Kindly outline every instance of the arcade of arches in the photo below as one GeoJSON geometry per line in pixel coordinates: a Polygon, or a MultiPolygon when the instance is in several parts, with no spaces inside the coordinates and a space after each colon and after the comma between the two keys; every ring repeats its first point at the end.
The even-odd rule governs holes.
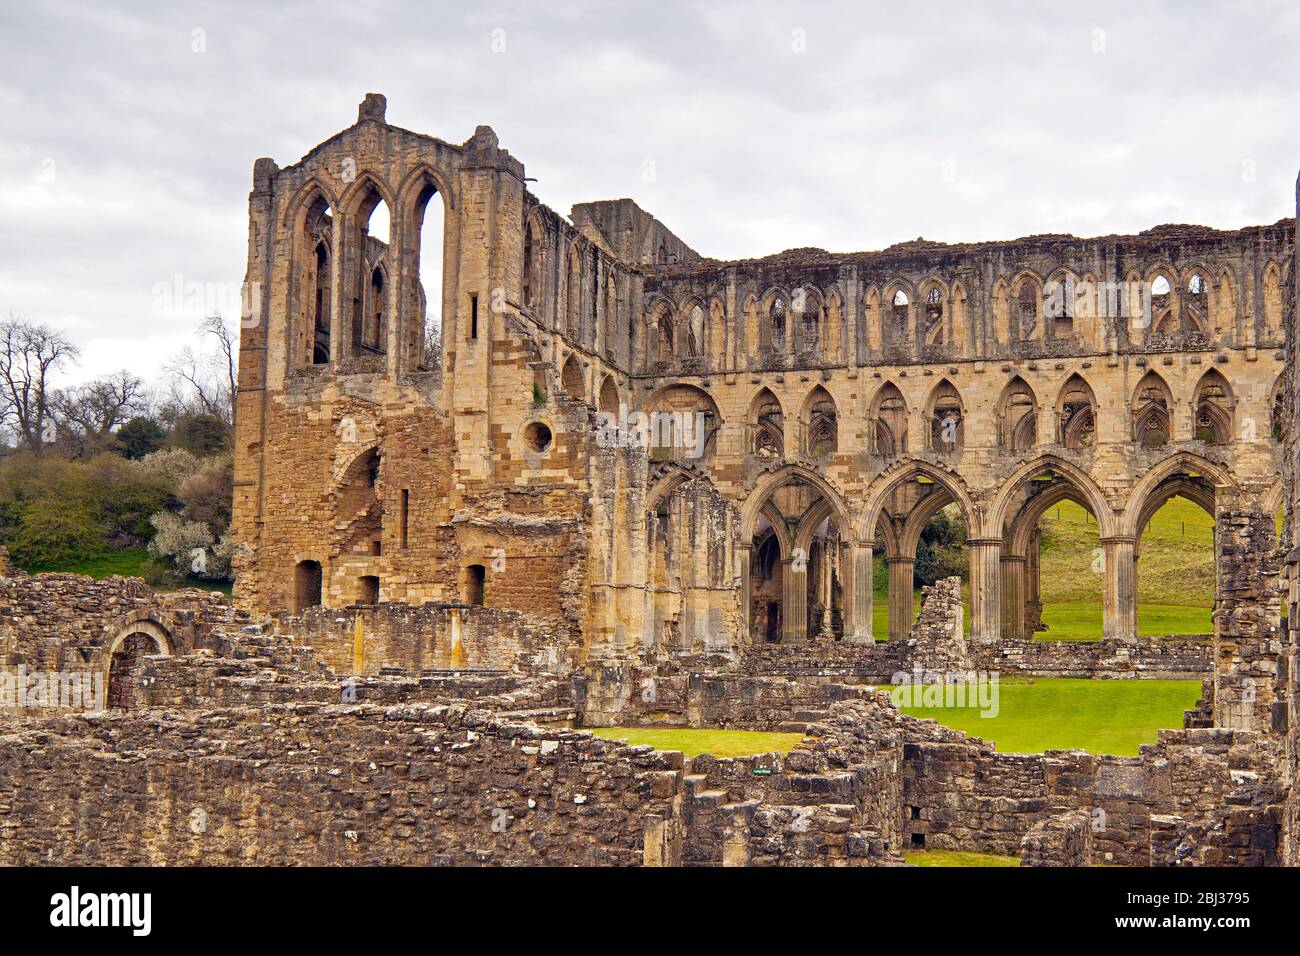
{"type": "Polygon", "coordinates": [[[812,644],[862,645],[911,634],[917,558],[936,515],[963,530],[970,643],[1027,641],[1037,631],[1041,589],[1039,520],[1055,505],[1072,501],[1092,515],[1101,618],[1096,637],[1136,644],[1141,535],[1155,509],[1175,495],[1204,507],[1216,523],[1215,652],[1223,673],[1224,722],[1262,720],[1272,704],[1280,607],[1274,517],[1282,499],[1282,448],[1291,428],[1283,377],[1286,324],[1294,313],[1294,221],[1227,231],[1176,225],[1096,239],[1050,236],[955,245],[917,240],[870,252],[836,254],[809,248],[733,263],[703,257],[631,199],[580,203],[564,217],[529,193],[524,167],[485,125],[459,146],[387,124],[383,96],[368,95],[354,124],[285,168],[265,159],[254,165],[248,276],[264,285],[261,314],[241,336],[235,458],[236,601],[250,610],[291,613],[311,608],[444,602],[514,612],[567,641],[574,662],[619,670],[702,653],[737,661],[756,648],[798,657],[812,644]],[[877,563],[887,566],[887,634],[873,626],[877,563]],[[439,290],[440,349],[426,349],[427,288],[439,290]]]}

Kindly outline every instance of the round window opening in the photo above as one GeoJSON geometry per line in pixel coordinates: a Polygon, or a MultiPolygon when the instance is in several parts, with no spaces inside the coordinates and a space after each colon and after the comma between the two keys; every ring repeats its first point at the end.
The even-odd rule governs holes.
{"type": "Polygon", "coordinates": [[[529,449],[536,453],[546,452],[552,444],[552,432],[548,426],[540,422],[534,422],[525,427],[524,434],[524,442],[529,449]]]}

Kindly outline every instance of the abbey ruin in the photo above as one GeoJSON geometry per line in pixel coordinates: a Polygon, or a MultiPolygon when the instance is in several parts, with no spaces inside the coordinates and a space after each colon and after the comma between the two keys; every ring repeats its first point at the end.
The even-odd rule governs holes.
{"type": "Polygon", "coordinates": [[[1230,232],[1180,224],[1089,240],[1061,234],[955,245],[917,239],[870,253],[798,249],[744,262],[707,259],[630,199],[579,203],[566,219],[533,196],[524,168],[484,125],[460,146],[388,124],[382,95],[367,94],[355,122],[288,167],[257,159],[249,202],[247,287],[256,291],[240,337],[235,453],[236,586],[233,606],[194,594],[152,595],[134,584],[9,576],[0,621],[10,662],[53,670],[71,661],[104,671],[113,706],[96,715],[27,715],[0,726],[0,861],[284,863],[897,864],[907,846],[1021,854],[1025,863],[1296,865],[1298,807],[1297,621],[1295,219],[1230,232]],[[915,669],[1108,679],[1178,678],[1204,681],[1202,704],[1138,757],[1005,753],[976,738],[900,714],[874,685],[915,669]],[[1141,533],[1155,510],[1177,494],[1214,516],[1217,574],[1213,635],[1143,638],[1136,627],[1141,533]],[[1092,514],[1104,629],[1092,642],[1042,641],[1038,520],[1064,499],[1092,514]],[[600,741],[580,728],[623,723],[802,731],[790,754],[716,760],[600,741]],[[969,598],[949,578],[928,589],[917,617],[912,584],[921,529],[943,508],[960,517],[969,556],[969,598]],[[137,793],[142,815],[106,847],[82,839],[103,809],[88,795],[137,793]],[[888,633],[873,633],[873,565],[888,563],[888,633]],[[18,835],[9,806],[45,803],[35,835],[18,835]],[[441,248],[441,276],[421,276],[422,243],[441,248]],[[55,769],[38,784],[20,771],[37,760],[55,769]],[[390,217],[387,237],[370,230],[381,203],[390,217]],[[91,590],[100,610],[74,614],[91,590]]]}

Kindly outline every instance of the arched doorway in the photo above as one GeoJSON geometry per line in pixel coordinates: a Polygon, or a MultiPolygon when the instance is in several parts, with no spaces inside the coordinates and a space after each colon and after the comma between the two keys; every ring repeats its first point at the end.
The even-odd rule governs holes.
{"type": "Polygon", "coordinates": [[[126,625],[120,629],[109,645],[104,704],[107,709],[131,709],[135,703],[134,682],[138,665],[143,658],[148,656],[167,655],[172,654],[172,640],[166,629],[152,620],[141,620],[126,625]]]}

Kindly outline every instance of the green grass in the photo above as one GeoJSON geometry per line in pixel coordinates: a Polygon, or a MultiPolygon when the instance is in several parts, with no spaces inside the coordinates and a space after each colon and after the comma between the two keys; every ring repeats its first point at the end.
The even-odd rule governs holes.
{"type": "MultiPolygon", "coordinates": [[[[1167,501],[1153,516],[1140,538],[1138,568],[1138,632],[1145,636],[1212,633],[1212,613],[1214,582],[1214,523],[1212,517],[1195,504],[1178,496],[1167,501]]],[[[1102,632],[1102,580],[1098,569],[1099,542],[1096,522],[1084,508],[1067,500],[1048,510],[1042,518],[1041,583],[1044,622],[1049,629],[1036,635],[1041,640],[1085,640],[1098,638],[1102,632]]]]}
{"type": "MultiPolygon", "coordinates": [[[[128,548],[110,552],[98,557],[58,566],[34,566],[24,569],[33,574],[55,572],[81,574],[99,580],[115,575],[126,577],[144,577],[144,566],[150,560],[146,548],[128,548]]],[[[170,586],[155,586],[155,590],[174,590],[191,587],[222,592],[230,596],[234,587],[228,582],[215,582],[188,576],[177,584],[170,586]]]]}
{"type": "Polygon", "coordinates": [[[710,729],[647,727],[604,727],[600,728],[583,728],[600,737],[624,741],[630,744],[648,744],[659,750],[680,751],[689,757],[707,754],[717,757],[738,757],[775,752],[786,753],[803,739],[803,734],[710,729]]]}
{"type": "Polygon", "coordinates": [[[1082,749],[1095,754],[1137,755],[1140,744],[1156,742],[1159,728],[1181,728],[1184,711],[1194,706],[1202,688],[1199,681],[1049,679],[1001,681],[998,687],[997,715],[983,718],[980,708],[901,707],[903,714],[938,720],[941,724],[996,743],[1000,752],[1039,753],[1049,749],[1082,749]]]}
{"type": "MultiPolygon", "coordinates": [[[[1036,633],[1037,640],[1096,640],[1101,636],[1103,624],[1101,603],[1093,602],[1044,603],[1043,619],[1049,630],[1036,633]]],[[[1184,635],[1210,635],[1213,631],[1210,608],[1160,604],[1139,604],[1138,613],[1139,634],[1146,636],[1184,635]]]]}
{"type": "MultiPolygon", "coordinates": [[[[1140,538],[1138,569],[1138,633],[1153,636],[1213,633],[1211,618],[1214,584],[1214,525],[1212,517],[1189,500],[1176,497],[1165,503],[1154,515],[1140,538]]],[[[1036,635],[1039,640],[1094,640],[1102,637],[1102,579],[1099,569],[1100,547],[1096,522],[1085,508],[1066,500],[1048,510],[1041,519],[1040,582],[1044,621],[1049,629],[1036,635]]],[[[882,557],[878,557],[873,603],[873,633],[879,641],[888,634],[888,603],[882,557]]],[[[968,586],[963,584],[967,610],[965,625],[968,635],[970,626],[968,586]]],[[[920,612],[920,591],[918,587],[913,602],[914,612],[920,612]]]]}
{"type": "Polygon", "coordinates": [[[904,851],[903,855],[906,862],[919,867],[1018,867],[1020,863],[1018,858],[977,852],[945,850],[919,850],[915,851],[904,851]]]}

